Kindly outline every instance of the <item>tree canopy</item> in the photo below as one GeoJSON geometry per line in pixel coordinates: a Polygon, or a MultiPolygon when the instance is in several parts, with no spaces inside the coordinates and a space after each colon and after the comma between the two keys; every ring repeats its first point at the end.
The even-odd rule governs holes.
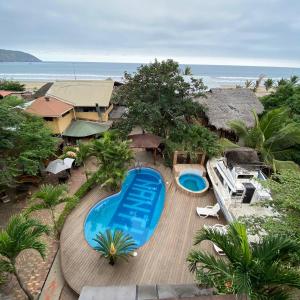
{"type": "Polygon", "coordinates": [[[0,80],[0,90],[18,91],[24,91],[25,89],[25,85],[20,83],[21,82],[9,80],[0,80]]]}
{"type": "Polygon", "coordinates": [[[13,186],[15,182],[16,177],[21,174],[35,175],[39,172],[41,162],[50,156],[53,155],[56,148],[57,142],[56,138],[53,138],[50,131],[41,118],[27,114],[20,110],[15,109],[5,103],[0,103],[0,137],[1,141],[0,146],[0,187],[13,186]]]}
{"type": "Polygon", "coordinates": [[[300,122],[300,85],[298,82],[298,77],[292,76],[289,80],[285,79],[280,80],[275,90],[268,95],[261,98],[261,100],[266,110],[271,110],[277,108],[284,107],[290,109],[290,114],[295,120],[300,122]]]}
{"type": "Polygon", "coordinates": [[[125,104],[128,108],[128,112],[119,126],[122,129],[126,128],[128,132],[134,126],[139,126],[148,131],[163,137],[167,137],[171,128],[178,122],[202,114],[203,109],[199,104],[192,101],[191,97],[195,95],[201,96],[206,88],[201,79],[195,79],[191,77],[189,82],[185,80],[177,62],[170,60],[160,62],[156,61],[148,65],[143,65],[132,75],[125,72],[125,84],[118,89],[114,96],[114,102],[121,104],[125,104]]]}

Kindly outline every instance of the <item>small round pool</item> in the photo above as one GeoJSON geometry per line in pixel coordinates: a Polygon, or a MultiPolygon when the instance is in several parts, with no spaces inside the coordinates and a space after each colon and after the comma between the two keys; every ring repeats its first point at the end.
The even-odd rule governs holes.
{"type": "Polygon", "coordinates": [[[191,191],[196,192],[202,191],[202,190],[206,188],[206,183],[203,177],[195,174],[188,173],[188,174],[181,175],[179,178],[179,183],[185,188],[191,191]]]}
{"type": "Polygon", "coordinates": [[[197,195],[203,193],[208,189],[209,185],[209,184],[206,178],[201,175],[201,173],[196,170],[184,170],[186,171],[182,171],[176,179],[178,185],[183,191],[187,192],[192,195],[193,194],[197,195]]]}

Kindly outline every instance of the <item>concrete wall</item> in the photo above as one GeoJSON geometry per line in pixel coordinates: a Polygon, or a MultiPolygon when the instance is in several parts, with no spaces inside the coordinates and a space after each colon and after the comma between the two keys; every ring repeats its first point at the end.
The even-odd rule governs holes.
{"type": "Polygon", "coordinates": [[[46,121],[47,125],[52,131],[53,134],[62,134],[65,129],[69,126],[72,120],[73,118],[74,120],[74,114],[73,110],[71,110],[65,116],[57,118],[54,118],[53,121],[46,121]]]}
{"type": "Polygon", "coordinates": [[[75,112],[76,118],[77,119],[87,120],[94,121],[101,121],[100,117],[99,116],[98,112],[75,112]]]}
{"type": "Polygon", "coordinates": [[[109,119],[109,114],[113,109],[113,104],[111,104],[105,112],[101,114],[102,123],[103,122],[107,122],[109,119]]]}

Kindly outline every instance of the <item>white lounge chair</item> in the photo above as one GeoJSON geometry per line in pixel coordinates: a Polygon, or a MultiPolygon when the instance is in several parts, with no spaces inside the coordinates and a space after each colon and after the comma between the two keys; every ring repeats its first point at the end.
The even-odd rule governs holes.
{"type": "Polygon", "coordinates": [[[196,209],[197,213],[200,217],[205,218],[209,216],[213,217],[217,217],[219,220],[219,216],[218,213],[220,209],[220,207],[218,203],[217,202],[214,206],[198,207],[196,209]]]}

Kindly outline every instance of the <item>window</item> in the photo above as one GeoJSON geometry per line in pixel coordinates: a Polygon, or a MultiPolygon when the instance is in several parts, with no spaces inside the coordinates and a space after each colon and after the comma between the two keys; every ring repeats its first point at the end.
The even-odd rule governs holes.
{"type": "Polygon", "coordinates": [[[240,174],[242,175],[238,175],[238,179],[250,179],[254,177],[252,174],[240,174]]]}
{"type": "Polygon", "coordinates": [[[78,112],[96,112],[96,107],[75,107],[75,111],[78,112]]]}
{"type": "Polygon", "coordinates": [[[47,121],[53,121],[54,118],[52,117],[44,117],[44,120],[47,121]]]}

